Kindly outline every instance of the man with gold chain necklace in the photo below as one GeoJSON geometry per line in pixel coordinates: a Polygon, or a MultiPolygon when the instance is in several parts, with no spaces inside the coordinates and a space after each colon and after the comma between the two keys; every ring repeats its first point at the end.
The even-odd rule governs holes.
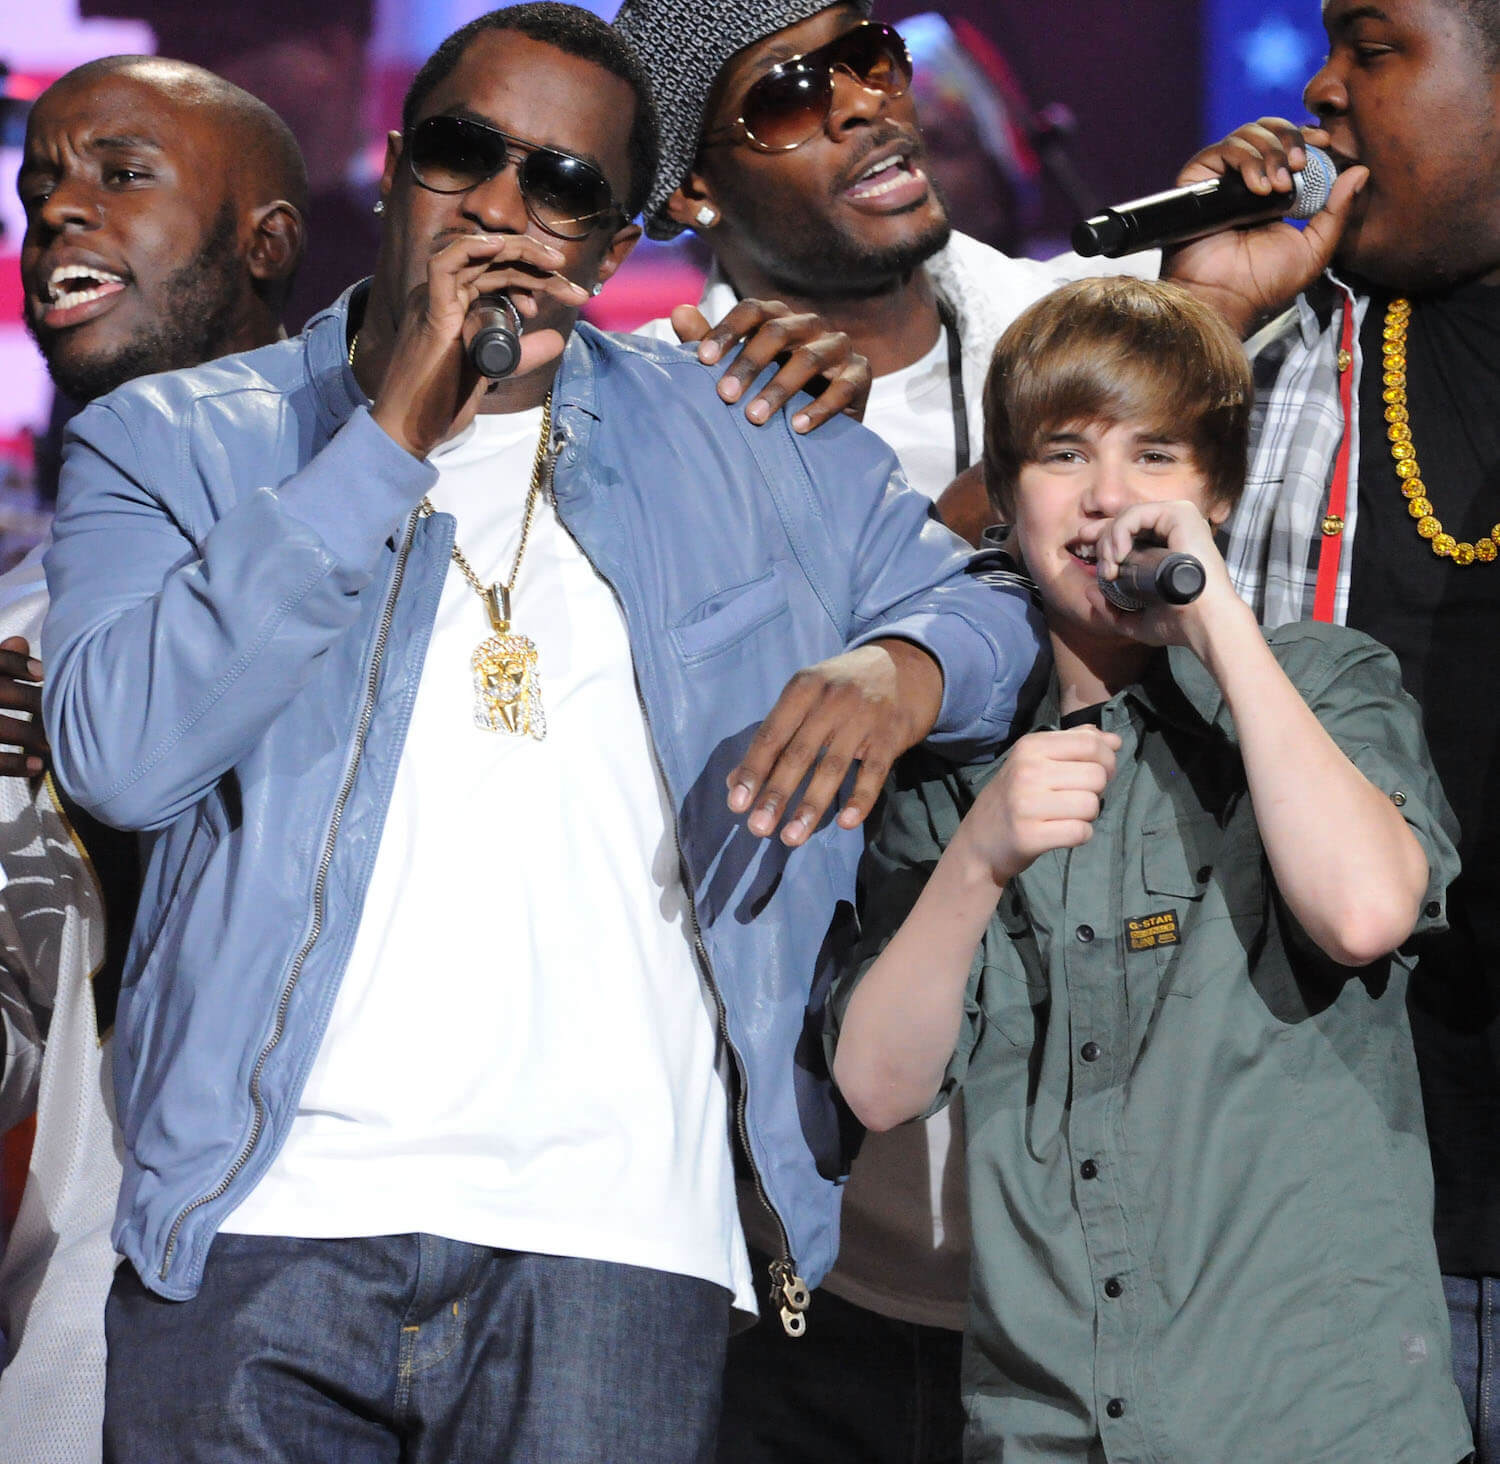
{"type": "Polygon", "coordinates": [[[1493,0],[1324,0],[1330,54],[1303,94],[1316,128],[1263,118],[1195,157],[1183,181],[1236,167],[1256,191],[1288,187],[1304,138],[1332,153],[1355,196],[1342,235],[1299,233],[1284,223],[1218,235],[1170,255],[1165,271],[1207,293],[1251,339],[1257,378],[1256,433],[1246,494],[1230,526],[1227,559],[1239,588],[1269,626],[1305,617],[1345,622],[1378,637],[1398,654],[1406,687],[1420,702],[1435,764],[1462,826],[1462,875],[1449,891],[1449,930],[1423,947],[1409,1002],[1436,1181],[1436,1234],[1453,1327],[1454,1365],[1475,1432],[1480,1464],[1500,1460],[1500,1353],[1493,1315],[1500,1292],[1500,1079],[1500,659],[1500,5],[1493,0]],[[1294,309],[1264,324],[1294,294],[1294,309]]]}
{"type": "Polygon", "coordinates": [[[845,419],[805,436],[726,407],[692,353],[576,326],[576,310],[628,254],[656,151],[646,86],[615,33],[585,10],[538,3],[492,12],[447,40],[414,79],[382,176],[383,236],[374,274],[286,344],[117,391],[79,416],[67,457],[52,551],[45,715],[59,779],[101,818],[154,835],[116,1024],[124,1177],[114,1239],[125,1258],[110,1299],[106,1450],[115,1460],[352,1459],[707,1461],[731,1308],[754,1305],[735,1197],[731,1132],[779,1235],[767,1281],[790,1327],[831,1261],[844,1136],[817,1036],[834,927],[852,899],[862,822],[894,757],[924,737],[967,749],[1004,738],[1036,650],[1030,601],[1013,582],[985,580],[874,437],[845,419]],[[524,326],[517,372],[489,388],[466,359],[474,299],[507,290],[524,326]]]}

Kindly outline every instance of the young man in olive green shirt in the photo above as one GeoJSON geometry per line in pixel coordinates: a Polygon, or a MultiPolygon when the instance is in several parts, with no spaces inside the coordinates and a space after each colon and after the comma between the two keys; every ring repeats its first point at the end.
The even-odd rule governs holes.
{"type": "Polygon", "coordinates": [[[1250,381],[1239,346],[1219,320],[1171,285],[1112,279],[1069,286],[1022,315],[1000,343],[987,390],[986,477],[1046,611],[1056,668],[1033,731],[996,764],[955,769],[927,761],[899,776],[866,864],[864,958],[837,992],[835,1076],[858,1116],[881,1130],[965,1092],[975,1260],[965,1372],[968,1457],[1017,1464],[1085,1460],[1453,1463],[1472,1448],[1448,1364],[1448,1327],[1430,1231],[1431,1181],[1403,1000],[1414,938],[1443,924],[1445,887],[1456,871],[1451,820],[1393,658],[1372,640],[1339,627],[1298,625],[1264,635],[1232,590],[1212,539],[1242,486],[1250,381]],[[1192,604],[1117,611],[1100,590],[1140,538],[1200,559],[1207,587],[1192,604]]]}

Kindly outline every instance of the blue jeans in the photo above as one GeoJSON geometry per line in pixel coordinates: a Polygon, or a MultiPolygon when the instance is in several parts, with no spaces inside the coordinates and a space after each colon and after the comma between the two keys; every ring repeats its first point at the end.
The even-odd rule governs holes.
{"type": "Polygon", "coordinates": [[[1500,1278],[1445,1275],[1443,1279],[1452,1330],[1454,1371],[1475,1438],[1475,1464],[1500,1464],[1500,1400],[1496,1386],[1500,1376],[1500,1358],[1495,1347],[1500,1338],[1496,1315],[1500,1307],[1500,1278]]]}
{"type": "Polygon", "coordinates": [[[105,1458],[115,1464],[222,1464],[284,1460],[284,1464],[591,1464],[627,1460],[648,1464],[706,1464],[712,1460],[730,1299],[726,1290],[706,1281],[623,1265],[498,1250],[420,1234],[331,1241],[221,1234],[212,1245],[199,1295],[187,1302],[165,1301],[145,1289],[128,1263],[119,1269],[108,1303],[105,1458]]]}

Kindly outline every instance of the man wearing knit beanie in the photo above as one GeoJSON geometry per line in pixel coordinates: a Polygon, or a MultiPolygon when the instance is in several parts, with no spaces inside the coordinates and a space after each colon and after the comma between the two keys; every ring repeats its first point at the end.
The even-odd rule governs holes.
{"type": "MultiPolygon", "coordinates": [[[[875,378],[863,421],[895,448],[911,485],[936,500],[977,460],[982,439],[981,388],[995,341],[1020,311],[1068,277],[1100,272],[1096,262],[1014,260],[950,229],[944,202],[932,182],[909,90],[910,64],[899,36],[871,24],[862,0],[625,0],[615,21],[650,74],[660,113],[663,160],[644,212],[647,232],[662,239],[693,229],[714,254],[715,266],[698,309],[714,326],[698,347],[705,361],[715,359],[764,311],[754,300],[781,301],[794,313],[817,313],[868,358],[875,378]]],[[[942,1115],[867,1139],[844,1193],[841,1252],[799,1339],[785,1337],[774,1303],[756,1327],[731,1343],[719,1453],[720,1462],[959,1460],[962,1419],[958,1374],[969,1252],[960,1141],[942,1115]]],[[[741,1208],[747,1234],[773,1265],[780,1246],[762,1204],[747,1190],[741,1208]]],[[[691,307],[680,307],[672,321],[692,339],[704,330],[691,307]]],[[[977,478],[976,468],[943,500],[945,515],[977,478]]],[[[954,517],[960,532],[977,533],[983,521],[954,517]]],[[[671,338],[672,326],[660,321],[647,330],[671,338]]],[[[966,501],[983,503],[982,485],[966,501]]]]}

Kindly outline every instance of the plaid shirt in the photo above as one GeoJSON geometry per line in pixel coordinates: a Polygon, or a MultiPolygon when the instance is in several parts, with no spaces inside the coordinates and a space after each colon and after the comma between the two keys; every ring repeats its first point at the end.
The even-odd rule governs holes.
{"type": "Polygon", "coordinates": [[[1346,620],[1353,544],[1356,527],[1358,467],[1358,404],[1361,363],[1358,339],[1368,302],[1328,273],[1247,344],[1255,376],[1256,398],[1252,416],[1250,466],[1245,491],[1227,529],[1226,561],[1235,587],[1267,627],[1304,619],[1346,620]]]}

